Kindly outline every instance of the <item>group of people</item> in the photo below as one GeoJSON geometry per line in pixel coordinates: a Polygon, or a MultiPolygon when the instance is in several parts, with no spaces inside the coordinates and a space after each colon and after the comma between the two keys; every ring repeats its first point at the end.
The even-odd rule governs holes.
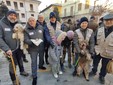
{"type": "MultiPolygon", "coordinates": [[[[81,50],[80,44],[84,41],[85,41],[87,50],[91,57],[93,61],[93,67],[91,73],[90,71],[90,75],[96,75],[99,62],[102,58],[102,66],[100,71],[99,76],[100,83],[104,84],[105,82],[105,77],[107,73],[106,68],[108,62],[112,59],[113,55],[112,51],[113,51],[113,23],[113,14],[107,14],[107,15],[103,17],[103,25],[102,23],[100,27],[96,22],[92,21],[96,18],[94,16],[90,17],[90,22],[87,17],[83,17],[79,20],[77,25],[75,27],[70,18],[68,21],[61,24],[57,19],[55,12],[51,12],[49,16],[50,21],[46,23],[44,20],[44,16],[41,14],[38,15],[38,20],[31,16],[28,20],[24,30],[24,43],[28,45],[28,46],[27,50],[30,55],[31,59],[31,63],[32,77],[33,78],[32,85],[37,85],[37,70],[39,66],[39,69],[46,70],[46,67],[44,67],[44,61],[48,66],[48,63],[51,67],[51,70],[54,77],[57,78],[59,77],[59,74],[63,74],[63,72],[65,72],[64,64],[65,60],[66,52],[68,53],[68,67],[72,69],[72,61],[74,66],[74,70],[72,73],[73,76],[75,76],[77,72],[77,68],[78,64],[77,63],[80,57],[83,57],[84,53],[84,50],[81,50]],[[39,65],[37,68],[37,59],[39,55],[39,65]],[[45,56],[45,62],[44,60],[44,55],[45,56]]],[[[27,76],[29,75],[24,69],[22,57],[25,56],[20,48],[20,43],[17,39],[13,39],[12,36],[14,32],[13,28],[17,23],[21,23],[17,21],[17,14],[15,10],[9,10],[5,16],[0,20],[0,49],[1,49],[6,53],[9,58],[12,57],[14,61],[15,65],[17,65],[18,64],[20,72],[20,75],[27,76]]],[[[18,85],[16,81],[16,77],[14,74],[13,65],[12,67],[12,63],[9,59],[9,72],[13,85],[18,85]]]]}

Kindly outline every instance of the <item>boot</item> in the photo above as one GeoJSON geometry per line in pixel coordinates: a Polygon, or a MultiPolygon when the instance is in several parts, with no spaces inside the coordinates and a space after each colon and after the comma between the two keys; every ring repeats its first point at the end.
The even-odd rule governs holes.
{"type": "Polygon", "coordinates": [[[72,74],[74,78],[76,76],[77,72],[77,67],[75,65],[75,68],[72,74]]]}
{"type": "Polygon", "coordinates": [[[21,74],[19,75],[26,76],[26,77],[30,75],[26,72],[24,71],[19,73],[21,74]]]}
{"type": "Polygon", "coordinates": [[[37,77],[35,78],[33,78],[32,85],[37,85],[37,77]]]}
{"type": "Polygon", "coordinates": [[[101,76],[99,76],[99,80],[101,84],[105,84],[105,78],[101,76]]]}

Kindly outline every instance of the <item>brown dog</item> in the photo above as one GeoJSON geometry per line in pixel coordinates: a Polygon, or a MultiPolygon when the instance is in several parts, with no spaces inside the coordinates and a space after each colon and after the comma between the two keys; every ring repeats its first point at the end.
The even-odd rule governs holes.
{"type": "Polygon", "coordinates": [[[82,52],[83,56],[80,56],[78,63],[77,70],[77,74],[79,77],[83,70],[85,78],[88,82],[89,80],[89,68],[91,61],[92,61],[91,56],[88,50],[87,49],[87,42],[86,41],[82,41],[80,44],[81,54],[82,52]]]}
{"type": "Polygon", "coordinates": [[[18,39],[20,42],[20,49],[23,50],[24,54],[28,53],[26,49],[28,48],[28,45],[24,43],[24,32],[23,34],[24,30],[24,27],[20,24],[16,24],[14,27],[13,31],[14,30],[13,36],[12,34],[13,39],[18,39]]]}

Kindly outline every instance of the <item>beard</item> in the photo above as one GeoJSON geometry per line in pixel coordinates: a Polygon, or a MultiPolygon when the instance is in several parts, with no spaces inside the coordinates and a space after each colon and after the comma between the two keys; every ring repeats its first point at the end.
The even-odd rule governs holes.
{"type": "Polygon", "coordinates": [[[17,22],[17,19],[12,19],[8,17],[7,17],[10,22],[13,23],[17,22]]]}

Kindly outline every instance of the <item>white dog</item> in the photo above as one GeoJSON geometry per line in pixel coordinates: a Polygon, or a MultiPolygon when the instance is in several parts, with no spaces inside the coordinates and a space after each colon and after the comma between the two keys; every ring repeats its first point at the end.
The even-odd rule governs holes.
{"type": "Polygon", "coordinates": [[[24,54],[27,54],[28,53],[26,49],[28,48],[28,45],[24,43],[24,32],[23,34],[24,30],[24,28],[21,24],[17,24],[15,25],[13,31],[14,29],[14,32],[12,36],[13,39],[18,39],[20,42],[20,49],[23,50],[24,54]]]}

